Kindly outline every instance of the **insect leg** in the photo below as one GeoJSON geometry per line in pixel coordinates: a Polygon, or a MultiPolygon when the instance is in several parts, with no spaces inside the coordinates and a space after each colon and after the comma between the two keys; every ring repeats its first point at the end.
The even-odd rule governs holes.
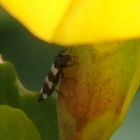
{"type": "Polygon", "coordinates": [[[61,93],[58,89],[54,89],[56,93],[57,93],[61,96],[64,97],[62,93],[62,91],[61,93]]]}
{"type": "Polygon", "coordinates": [[[69,77],[65,77],[63,71],[61,71],[60,75],[62,79],[71,80],[75,80],[73,78],[69,77]]]}

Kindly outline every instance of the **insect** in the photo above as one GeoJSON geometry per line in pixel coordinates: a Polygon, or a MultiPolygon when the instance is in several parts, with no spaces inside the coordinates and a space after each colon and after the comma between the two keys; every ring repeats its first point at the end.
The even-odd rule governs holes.
{"type": "Polygon", "coordinates": [[[50,96],[54,90],[57,92],[59,92],[55,89],[61,77],[62,79],[64,76],[63,71],[65,68],[70,66],[74,64],[69,64],[68,66],[68,64],[72,59],[72,58],[69,54],[65,54],[66,50],[68,50],[69,49],[65,49],[65,50],[63,50],[56,56],[53,64],[52,65],[50,70],[45,78],[45,79],[42,89],[41,87],[40,96],[38,100],[39,101],[40,101],[44,100],[48,98],[48,96],[50,96]]]}

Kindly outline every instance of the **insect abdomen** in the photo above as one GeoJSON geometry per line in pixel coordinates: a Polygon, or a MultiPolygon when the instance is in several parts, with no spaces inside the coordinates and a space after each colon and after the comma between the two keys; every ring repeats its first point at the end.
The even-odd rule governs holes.
{"type": "Polygon", "coordinates": [[[53,65],[52,63],[51,69],[46,77],[42,88],[41,89],[40,93],[41,95],[41,99],[40,100],[48,99],[46,98],[51,95],[53,91],[59,80],[60,76],[59,75],[59,71],[60,69],[55,67],[54,63],[53,65]]]}

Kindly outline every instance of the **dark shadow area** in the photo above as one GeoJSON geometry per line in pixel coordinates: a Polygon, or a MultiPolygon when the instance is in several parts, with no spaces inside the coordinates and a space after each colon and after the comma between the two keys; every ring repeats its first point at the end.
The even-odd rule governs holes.
{"type": "Polygon", "coordinates": [[[4,9],[0,8],[0,54],[2,54],[4,58],[14,64],[15,67],[18,75],[21,81],[23,82],[24,86],[30,89],[35,90],[39,90],[42,83],[45,75],[49,69],[51,64],[53,61],[55,56],[58,52],[61,49],[55,45],[51,45],[44,42],[40,40],[34,36],[15,19],[7,13],[4,9]]]}

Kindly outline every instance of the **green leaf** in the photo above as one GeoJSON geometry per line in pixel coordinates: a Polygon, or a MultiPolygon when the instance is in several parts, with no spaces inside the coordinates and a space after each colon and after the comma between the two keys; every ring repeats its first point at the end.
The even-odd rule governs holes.
{"type": "MultiPolygon", "coordinates": [[[[23,87],[21,83],[17,77],[15,70],[13,66],[13,65],[8,62],[5,61],[0,63],[0,104],[3,105],[9,105],[9,106],[18,108],[19,110],[21,109],[27,115],[29,120],[33,120],[32,121],[40,134],[42,140],[57,140],[58,138],[57,121],[56,104],[56,100],[52,97],[51,97],[46,101],[42,102],[38,102],[38,97],[39,93],[38,93],[31,91],[28,90],[23,87]]],[[[16,140],[20,140],[17,138],[13,139],[16,140]]],[[[1,130],[1,123],[0,125],[0,132],[1,130]]],[[[11,134],[13,130],[14,129],[11,129],[11,134]]],[[[8,126],[8,122],[7,124],[6,128],[8,126]]],[[[26,130],[26,125],[25,128],[26,130]]]]}
{"type": "Polygon", "coordinates": [[[19,105],[19,101],[20,97],[18,89],[18,86],[16,84],[16,74],[13,67],[10,63],[6,62],[4,62],[0,64],[0,104],[5,104],[10,105],[16,107],[20,106],[19,105]]]}
{"type": "MultiPolygon", "coordinates": [[[[52,140],[57,140],[58,138],[57,121],[56,105],[55,101],[56,102],[54,98],[48,97],[50,98],[46,101],[40,102],[37,101],[38,96],[33,96],[34,94],[31,95],[31,93],[23,96],[21,100],[21,109],[25,111],[28,115],[31,120],[35,123],[41,135],[43,140],[47,140],[45,139],[52,140]]],[[[37,93],[36,95],[38,95],[37,93]]]]}
{"type": "Polygon", "coordinates": [[[41,140],[40,136],[37,130],[32,122],[26,115],[24,112],[18,109],[15,109],[6,105],[1,105],[0,108],[0,139],[3,140],[41,140]]]}

